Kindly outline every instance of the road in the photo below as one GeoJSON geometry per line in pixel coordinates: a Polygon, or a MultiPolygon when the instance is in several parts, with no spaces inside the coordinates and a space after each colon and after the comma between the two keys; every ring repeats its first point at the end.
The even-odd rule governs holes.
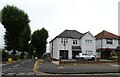
{"type": "Polygon", "coordinates": [[[43,74],[39,73],[41,74],[36,74],[33,72],[33,68],[35,61],[36,60],[22,60],[9,64],[2,66],[2,75],[3,73],[2,77],[119,77],[119,74],[117,73],[111,73],[97,74],[43,74]]]}
{"type": "Polygon", "coordinates": [[[36,73],[33,72],[33,68],[35,61],[36,60],[21,60],[16,62],[8,64],[2,66],[2,75],[24,75],[29,74],[33,75],[36,73]]]}

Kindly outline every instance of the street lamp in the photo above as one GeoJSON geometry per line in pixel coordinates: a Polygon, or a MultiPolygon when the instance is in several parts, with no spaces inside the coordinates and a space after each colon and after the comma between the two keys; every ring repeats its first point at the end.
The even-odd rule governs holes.
{"type": "Polygon", "coordinates": [[[63,42],[64,48],[64,60],[65,58],[65,48],[66,44],[65,37],[63,42]]]}

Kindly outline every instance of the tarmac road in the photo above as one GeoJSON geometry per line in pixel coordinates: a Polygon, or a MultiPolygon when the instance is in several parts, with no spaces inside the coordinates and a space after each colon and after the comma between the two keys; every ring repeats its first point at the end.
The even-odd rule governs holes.
{"type": "MultiPolygon", "coordinates": [[[[82,74],[83,73],[79,74],[69,74],[71,73],[65,74],[64,72],[64,69],[63,68],[59,68],[60,71],[63,72],[64,74],[51,74],[43,73],[45,74],[38,73],[40,74],[36,74],[33,72],[33,68],[35,61],[36,60],[20,60],[20,61],[13,63],[2,66],[3,70],[2,68],[2,73],[3,73],[2,77],[120,77],[119,73],[97,73],[91,74],[93,73],[85,74],[86,73],[82,74]],[[62,69],[63,71],[61,71],[62,69]]],[[[40,70],[46,71],[44,70],[50,71],[52,67],[53,72],[52,70],[53,73],[56,69],[58,70],[58,66],[55,65],[48,62],[48,63],[43,64],[42,66],[40,65],[41,68],[44,68],[40,70]],[[46,66],[46,70],[45,68],[46,66]]],[[[117,71],[117,67],[115,66],[107,65],[103,65],[101,69],[106,67],[107,70],[109,70],[108,66],[111,66],[111,69],[115,71],[117,71]]],[[[63,67],[68,70],[68,68],[69,68],[69,72],[73,70],[70,69],[74,68],[75,69],[79,67],[69,67],[71,66],[67,67],[63,67]]],[[[86,68],[88,71],[89,67],[88,69],[89,66],[87,66],[86,68]]],[[[92,66],[91,69],[96,67],[94,66],[92,66]]],[[[96,68],[101,68],[97,66],[96,68]]],[[[86,67],[82,67],[83,69],[86,67]]]]}
{"type": "Polygon", "coordinates": [[[30,60],[32,59],[28,60],[21,60],[13,63],[7,64],[2,66],[2,75],[12,75],[19,74],[17,75],[22,74],[24,75],[25,74],[30,74],[28,73],[35,74],[33,71],[33,67],[35,62],[35,60],[30,60]]]}

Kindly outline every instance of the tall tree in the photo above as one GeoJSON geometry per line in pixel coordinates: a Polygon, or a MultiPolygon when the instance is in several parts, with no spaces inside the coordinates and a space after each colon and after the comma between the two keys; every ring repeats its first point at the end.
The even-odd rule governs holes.
{"type": "Polygon", "coordinates": [[[38,57],[39,58],[43,57],[42,56],[46,51],[46,47],[48,35],[48,31],[44,28],[40,29],[42,30],[38,30],[33,33],[32,36],[31,42],[35,48],[37,58],[38,57]]]}
{"type": "Polygon", "coordinates": [[[21,10],[15,6],[10,6],[9,5],[5,6],[2,10],[2,23],[6,31],[5,34],[4,38],[5,40],[5,46],[6,44],[5,49],[8,50],[13,50],[14,55],[15,53],[15,51],[18,50],[18,51],[21,50],[22,46],[23,48],[23,38],[22,37],[24,33],[25,26],[28,26],[29,20],[28,15],[22,10],[21,10]]]}
{"type": "Polygon", "coordinates": [[[28,51],[29,57],[30,58],[32,59],[35,55],[34,54],[34,45],[33,47],[32,43],[29,43],[28,47],[28,51]]]}
{"type": "Polygon", "coordinates": [[[29,44],[30,39],[31,35],[31,30],[29,25],[27,26],[25,26],[24,31],[22,36],[23,40],[22,43],[23,41],[23,47],[22,45],[21,52],[22,50],[21,58],[24,58],[25,53],[23,52],[28,52],[29,44]]]}

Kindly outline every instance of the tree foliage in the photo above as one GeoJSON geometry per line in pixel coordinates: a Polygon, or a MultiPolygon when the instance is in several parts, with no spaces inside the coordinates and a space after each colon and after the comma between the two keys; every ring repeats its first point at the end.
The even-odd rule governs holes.
{"type": "Polygon", "coordinates": [[[23,58],[25,54],[24,52],[30,52],[28,51],[29,45],[29,43],[31,35],[31,30],[29,25],[27,26],[25,26],[22,37],[23,41],[22,39],[22,45],[23,43],[21,50],[22,51],[21,58],[23,58]]]}
{"type": "Polygon", "coordinates": [[[37,58],[38,57],[39,58],[43,57],[42,56],[46,51],[46,47],[48,35],[48,31],[44,28],[40,29],[42,30],[35,30],[37,31],[33,32],[31,42],[35,48],[37,58]]]}
{"type": "Polygon", "coordinates": [[[9,50],[17,51],[15,50],[21,51],[22,49],[26,50],[22,47],[26,45],[30,39],[30,31],[31,33],[29,26],[29,21],[30,23],[28,16],[24,11],[20,9],[15,6],[10,6],[9,5],[5,6],[2,10],[2,23],[6,31],[4,36],[5,42],[5,49],[11,51],[9,50]]]}
{"type": "Polygon", "coordinates": [[[28,50],[29,58],[33,58],[35,56],[34,53],[34,46],[30,43],[28,46],[28,50]]]}

